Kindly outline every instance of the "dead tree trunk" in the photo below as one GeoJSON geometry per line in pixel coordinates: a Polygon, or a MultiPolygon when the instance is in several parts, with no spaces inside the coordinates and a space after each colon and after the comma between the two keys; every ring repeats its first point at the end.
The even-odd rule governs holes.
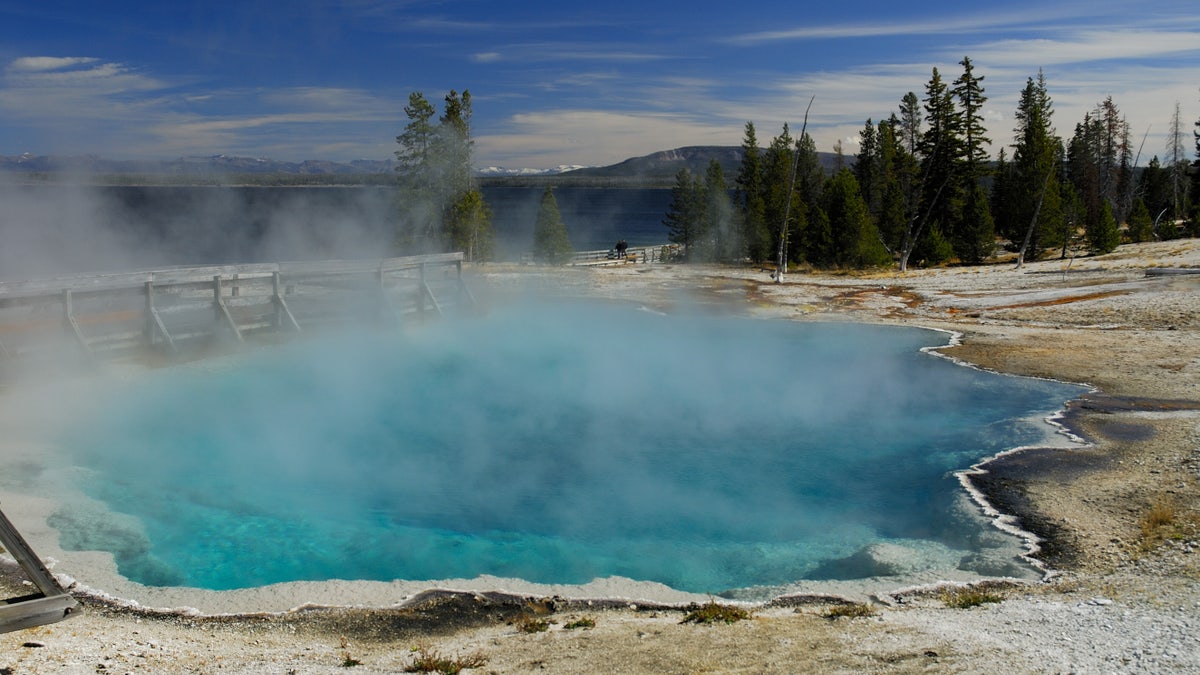
{"type": "Polygon", "coordinates": [[[810,100],[806,109],[801,131],[796,143],[786,199],[783,219],[781,225],[779,243],[777,253],[777,264],[774,279],[777,284],[782,282],[786,267],[786,244],[788,225],[799,158],[801,144],[805,135],[808,117],[815,95],[810,100]]]}

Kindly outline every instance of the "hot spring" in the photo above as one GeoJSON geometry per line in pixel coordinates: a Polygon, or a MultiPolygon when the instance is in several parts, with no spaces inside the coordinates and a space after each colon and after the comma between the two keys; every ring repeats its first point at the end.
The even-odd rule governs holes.
{"type": "Polygon", "coordinates": [[[77,420],[57,441],[77,468],[77,486],[112,517],[103,522],[65,506],[50,517],[64,549],[111,551],[121,574],[143,585],[224,590],[303,580],[431,580],[497,577],[549,584],[578,584],[609,577],[659,583],[680,591],[766,598],[800,581],[926,574],[1031,577],[1037,573],[1020,559],[1021,541],[993,527],[966,496],[954,473],[1007,448],[1043,442],[1052,428],[1042,420],[1083,390],[1072,385],[980,372],[921,351],[946,342],[946,335],[921,329],[658,314],[611,303],[506,307],[481,316],[410,325],[401,329],[309,338],[224,359],[153,371],[111,391],[87,418],[77,420]]]}

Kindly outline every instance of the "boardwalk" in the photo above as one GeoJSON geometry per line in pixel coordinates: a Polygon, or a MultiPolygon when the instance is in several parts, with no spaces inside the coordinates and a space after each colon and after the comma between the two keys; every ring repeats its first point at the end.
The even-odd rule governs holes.
{"type": "Polygon", "coordinates": [[[445,306],[475,302],[462,278],[463,253],[359,261],[327,261],[169,268],[149,271],[68,277],[44,280],[0,282],[0,360],[33,357],[48,351],[59,353],[64,341],[87,356],[149,348],[172,354],[187,346],[224,340],[239,342],[258,332],[301,332],[314,327],[354,321],[387,323],[413,315],[440,314],[445,306]]]}

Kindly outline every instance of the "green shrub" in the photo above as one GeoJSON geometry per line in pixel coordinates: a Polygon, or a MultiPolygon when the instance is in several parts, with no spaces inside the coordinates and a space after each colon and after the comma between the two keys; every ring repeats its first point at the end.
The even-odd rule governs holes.
{"type": "Polygon", "coordinates": [[[712,624],[720,622],[731,624],[750,617],[749,611],[739,607],[718,604],[712,601],[695,607],[684,617],[681,623],[695,623],[712,624]]]}

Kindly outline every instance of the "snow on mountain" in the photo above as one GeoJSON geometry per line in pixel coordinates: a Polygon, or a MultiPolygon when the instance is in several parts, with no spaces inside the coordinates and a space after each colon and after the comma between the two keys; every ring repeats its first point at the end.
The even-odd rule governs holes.
{"type": "Polygon", "coordinates": [[[492,166],[481,168],[476,171],[477,175],[482,176],[533,176],[554,175],[587,167],[580,165],[559,165],[553,168],[545,169],[521,168],[511,168],[492,166]]]}

